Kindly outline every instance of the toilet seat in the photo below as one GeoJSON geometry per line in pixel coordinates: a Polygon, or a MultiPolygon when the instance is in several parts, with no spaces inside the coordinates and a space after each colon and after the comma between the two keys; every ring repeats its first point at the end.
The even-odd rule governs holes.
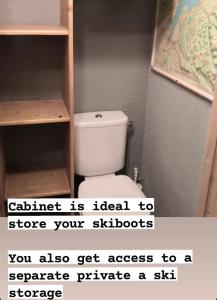
{"type": "Polygon", "coordinates": [[[136,184],[130,177],[122,175],[115,176],[115,174],[108,175],[91,177],[86,178],[84,182],[81,183],[79,187],[78,197],[81,198],[144,198],[145,196],[138,186],[136,184]]]}

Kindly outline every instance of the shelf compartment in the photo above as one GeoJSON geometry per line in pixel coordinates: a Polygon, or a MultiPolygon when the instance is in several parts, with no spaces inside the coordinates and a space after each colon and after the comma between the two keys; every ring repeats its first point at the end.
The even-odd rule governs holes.
{"type": "Polygon", "coordinates": [[[26,101],[0,101],[0,126],[23,125],[55,123],[60,123],[69,122],[70,118],[64,103],[63,100],[30,100],[26,101]]]}
{"type": "Polygon", "coordinates": [[[69,30],[65,27],[60,25],[22,25],[4,24],[0,24],[0,35],[10,35],[14,36],[19,35],[25,35],[32,36],[30,35],[47,36],[66,36],[69,34],[69,30]]]}
{"type": "Polygon", "coordinates": [[[54,166],[52,167],[36,168],[34,167],[30,169],[22,169],[11,172],[6,175],[6,179],[5,196],[6,199],[11,198],[29,198],[36,197],[36,198],[52,196],[65,195],[70,194],[70,189],[68,179],[65,168],[58,166],[54,166]]]}

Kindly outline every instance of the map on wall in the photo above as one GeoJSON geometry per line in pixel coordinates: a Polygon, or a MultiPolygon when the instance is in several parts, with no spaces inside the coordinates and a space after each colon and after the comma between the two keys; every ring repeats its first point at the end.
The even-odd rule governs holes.
{"type": "Polygon", "coordinates": [[[217,0],[158,0],[158,9],[155,32],[155,38],[152,61],[152,66],[154,70],[201,95],[212,100],[215,83],[217,76],[217,0]]]}

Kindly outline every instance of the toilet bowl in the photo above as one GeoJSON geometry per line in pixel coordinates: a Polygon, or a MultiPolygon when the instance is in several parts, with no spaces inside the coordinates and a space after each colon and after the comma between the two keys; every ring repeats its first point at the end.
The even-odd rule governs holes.
{"type": "MultiPolygon", "coordinates": [[[[81,198],[110,198],[108,199],[115,198],[144,198],[145,196],[141,190],[133,180],[129,176],[110,174],[112,175],[108,175],[92,177],[87,178],[80,184],[79,188],[78,197],[81,198]]],[[[118,215],[137,215],[145,216],[151,214],[147,212],[114,212],[108,211],[110,212],[101,212],[81,213],[85,216],[92,215],[111,215],[109,216],[118,215]]]]}
{"type": "Polygon", "coordinates": [[[130,177],[122,175],[115,176],[115,173],[110,175],[99,176],[86,178],[80,185],[78,194],[79,198],[144,198],[145,196],[140,189],[130,177]]]}
{"type": "Polygon", "coordinates": [[[75,114],[74,118],[75,136],[75,171],[77,175],[85,176],[85,180],[79,185],[78,196],[80,198],[144,198],[145,196],[138,186],[130,177],[123,175],[115,175],[115,173],[124,168],[128,121],[128,117],[121,111],[103,111],[101,112],[95,112],[75,114]]]}

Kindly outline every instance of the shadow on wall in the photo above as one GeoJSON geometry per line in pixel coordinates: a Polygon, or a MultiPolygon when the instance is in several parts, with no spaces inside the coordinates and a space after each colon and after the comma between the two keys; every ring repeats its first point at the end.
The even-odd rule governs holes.
{"type": "MultiPolygon", "coordinates": [[[[155,14],[155,7],[156,1],[150,0],[80,0],[75,2],[74,14],[75,42],[75,100],[76,112],[83,112],[97,110],[121,109],[127,111],[136,111],[138,102],[143,102],[143,108],[145,105],[145,100],[146,86],[151,53],[155,14]]],[[[136,113],[141,112],[141,105],[136,113]]]]}
{"type": "Polygon", "coordinates": [[[144,31],[149,34],[152,29],[152,25],[150,22],[150,16],[153,16],[153,4],[157,1],[146,0],[144,5],[144,1],[140,0],[98,0],[81,0],[75,2],[75,17],[75,21],[79,22],[79,19],[86,20],[83,22],[83,26],[88,26],[89,30],[93,32],[114,33],[137,33],[139,32],[144,33],[144,31]],[[144,28],[141,28],[141,21],[144,25],[144,28]],[[79,6],[79,11],[76,10],[76,6],[79,6]],[[76,17],[76,11],[80,13],[76,17]],[[102,24],[102,19],[103,21],[103,27],[102,24]]]}
{"type": "Polygon", "coordinates": [[[59,42],[58,38],[52,37],[46,37],[46,39],[42,37],[30,37],[27,36],[23,37],[0,37],[0,55],[5,58],[1,62],[1,70],[5,70],[0,73],[0,78],[1,100],[22,99],[34,99],[57,98],[61,97],[61,71],[62,63],[61,59],[64,48],[64,44],[59,42]],[[13,76],[11,76],[11,72],[13,69],[13,76]]]}
{"type": "Polygon", "coordinates": [[[157,24],[158,28],[160,26],[161,28],[160,33],[157,40],[156,39],[157,45],[155,46],[158,46],[158,42],[159,44],[164,37],[165,39],[164,33],[166,34],[168,33],[169,23],[170,25],[173,18],[173,17],[175,2],[174,0],[160,0],[158,10],[157,8],[158,13],[157,24]]]}
{"type": "Polygon", "coordinates": [[[158,12],[158,17],[159,15],[158,21],[158,25],[161,25],[163,21],[164,19],[165,21],[165,17],[170,21],[171,21],[173,17],[173,13],[175,4],[175,1],[173,0],[161,0],[160,2],[160,6],[158,12]]]}
{"type": "MultiPolygon", "coordinates": [[[[136,38],[143,36],[145,42],[145,35],[149,35],[153,33],[154,17],[155,12],[154,10],[156,1],[150,0],[146,0],[144,5],[144,0],[81,0],[75,2],[75,21],[75,48],[76,46],[75,57],[80,60],[84,53],[84,51],[88,46],[88,58],[99,59],[109,60],[110,59],[117,59],[122,60],[127,58],[130,59],[135,59],[138,55],[138,46],[141,46],[141,41],[136,45],[136,38]]],[[[149,50],[150,45],[146,45],[149,50]]]]}

